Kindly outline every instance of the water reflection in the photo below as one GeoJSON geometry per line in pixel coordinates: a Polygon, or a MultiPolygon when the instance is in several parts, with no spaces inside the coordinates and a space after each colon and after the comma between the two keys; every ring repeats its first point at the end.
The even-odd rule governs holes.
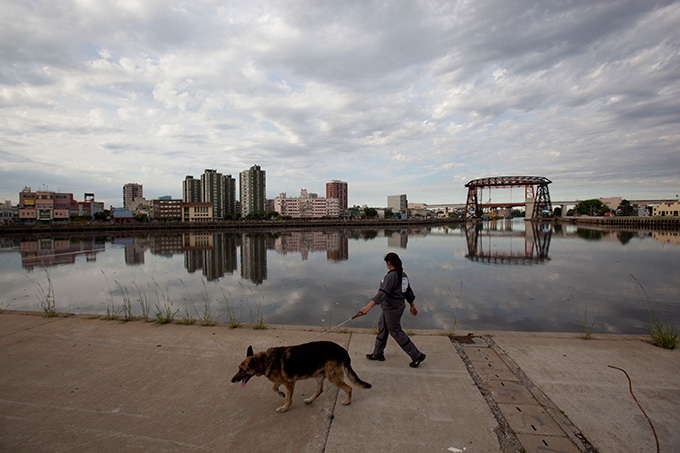
{"type": "MultiPolygon", "coordinates": [[[[176,254],[183,254],[185,268],[190,273],[201,271],[208,281],[217,280],[224,276],[233,274],[239,267],[238,249],[241,248],[240,261],[241,277],[259,285],[267,279],[267,250],[273,250],[282,255],[299,254],[302,260],[308,260],[310,253],[325,252],[327,260],[333,262],[349,260],[348,235],[341,231],[322,232],[318,231],[296,231],[276,234],[257,233],[251,234],[200,232],[196,233],[143,235],[110,238],[86,237],[63,239],[38,238],[20,240],[20,247],[22,268],[32,270],[36,267],[49,267],[67,264],[75,264],[77,255],[85,255],[88,261],[96,261],[96,253],[104,251],[108,240],[114,248],[124,248],[124,263],[129,266],[144,265],[146,250],[155,255],[171,257],[176,254]]],[[[389,243],[405,248],[407,235],[405,231],[389,237],[389,243]]],[[[377,236],[378,231],[358,235],[368,239],[377,236]]]]}
{"type": "MultiPolygon", "coordinates": [[[[154,304],[166,300],[183,313],[201,313],[206,300],[222,322],[233,309],[249,323],[249,313],[263,312],[266,322],[329,327],[330,322],[347,319],[372,296],[384,272],[383,256],[391,250],[399,253],[414,284],[421,310],[417,318],[406,317],[410,329],[449,329],[454,323],[461,329],[577,331],[582,318],[596,319],[595,331],[639,333],[647,316],[646,303],[669,322],[680,323],[680,233],[669,231],[637,231],[506,220],[457,226],[381,229],[340,229],[244,233],[204,232],[61,238],[0,238],[0,308],[36,310],[35,282],[53,281],[59,311],[104,314],[110,305],[119,306],[124,295],[131,293],[154,304]],[[649,298],[641,294],[631,275],[641,282],[649,298]]],[[[353,327],[371,327],[374,320],[368,317],[353,321],[353,327]]]]}
{"type": "Polygon", "coordinates": [[[101,241],[96,238],[91,238],[79,240],[43,238],[32,240],[24,240],[20,241],[19,246],[21,257],[22,267],[28,270],[32,270],[36,267],[48,267],[62,265],[74,264],[78,256],[85,256],[88,261],[96,261],[96,257],[97,253],[105,250],[105,242],[101,241]]]}
{"type": "Polygon", "coordinates": [[[553,223],[529,222],[526,228],[519,230],[517,228],[513,229],[513,223],[509,220],[491,222],[485,225],[480,222],[468,224],[465,231],[468,249],[466,257],[472,261],[493,264],[516,265],[541,264],[550,259],[548,255],[553,228],[553,223]],[[518,238],[523,240],[523,249],[512,249],[513,242],[508,238],[518,238]]]}

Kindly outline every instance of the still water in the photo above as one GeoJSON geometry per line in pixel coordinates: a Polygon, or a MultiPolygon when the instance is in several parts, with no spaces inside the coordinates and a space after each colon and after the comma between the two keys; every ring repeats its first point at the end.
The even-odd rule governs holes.
{"type": "MultiPolygon", "coordinates": [[[[247,324],[262,319],[265,324],[293,324],[328,328],[348,319],[372,298],[386,270],[382,257],[391,250],[400,255],[417,297],[418,316],[403,315],[405,329],[453,329],[461,334],[491,330],[552,331],[578,332],[643,333],[653,312],[659,320],[680,326],[680,232],[636,231],[584,228],[571,225],[532,224],[517,220],[492,222],[471,226],[353,230],[339,229],[291,231],[272,233],[176,233],[110,237],[93,236],[65,238],[0,238],[0,309],[40,311],[40,300],[52,286],[57,311],[84,314],[124,313],[123,307],[127,301],[134,315],[142,315],[142,302],[148,306],[149,317],[170,309],[176,318],[201,318],[207,312],[214,321],[226,322],[233,317],[247,324]]],[[[345,327],[374,327],[380,312],[375,308],[369,315],[346,323],[345,327]]]]}

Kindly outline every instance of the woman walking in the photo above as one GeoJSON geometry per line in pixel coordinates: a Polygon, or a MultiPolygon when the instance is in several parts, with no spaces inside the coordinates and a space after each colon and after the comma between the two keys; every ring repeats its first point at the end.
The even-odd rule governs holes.
{"type": "Polygon", "coordinates": [[[400,347],[412,360],[409,366],[416,368],[425,360],[426,355],[420,351],[401,327],[401,318],[405,308],[405,301],[409,302],[411,315],[416,316],[418,311],[414,304],[415,296],[409,284],[408,278],[402,267],[402,261],[396,253],[391,252],[386,255],[384,259],[389,272],[382,279],[379,290],[369,303],[358,312],[360,316],[366,315],[374,306],[379,305],[383,311],[378,322],[378,331],[373,352],[365,356],[370,360],[384,361],[384,350],[387,344],[388,334],[392,336],[400,347]]]}

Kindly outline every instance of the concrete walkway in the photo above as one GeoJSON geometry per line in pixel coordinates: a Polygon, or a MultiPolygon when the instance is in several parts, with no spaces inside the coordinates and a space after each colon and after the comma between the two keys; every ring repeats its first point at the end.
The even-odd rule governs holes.
{"type": "Polygon", "coordinates": [[[314,391],[314,380],[298,382],[290,411],[280,414],[274,411],[282,403],[265,377],[253,378],[244,389],[230,381],[249,344],[257,351],[273,346],[303,343],[320,333],[303,328],[281,327],[265,329],[163,325],[140,322],[122,323],[82,317],[53,318],[8,312],[0,313],[0,451],[25,452],[52,451],[205,451],[386,452],[395,451],[422,452],[599,451],[656,451],[655,429],[662,451],[676,451],[680,443],[680,354],[643,343],[641,337],[605,336],[586,341],[573,334],[478,333],[460,343],[430,332],[417,332],[413,340],[428,356],[419,369],[408,368],[409,359],[390,339],[385,362],[370,362],[363,356],[372,349],[374,337],[371,332],[329,333],[318,339],[335,341],[348,349],[354,369],[362,379],[374,385],[370,390],[355,388],[351,406],[341,406],[337,390],[326,381],[325,392],[309,406],[302,401],[314,391]],[[632,395],[626,374],[632,379],[632,395]]]}

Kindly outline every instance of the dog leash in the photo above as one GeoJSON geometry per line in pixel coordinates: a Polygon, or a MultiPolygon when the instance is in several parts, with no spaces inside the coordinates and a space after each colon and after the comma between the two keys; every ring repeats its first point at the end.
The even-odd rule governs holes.
{"type": "Polygon", "coordinates": [[[337,328],[358,317],[362,315],[361,312],[357,313],[346,320],[338,324],[319,334],[307,341],[309,342],[316,339],[317,338],[328,333],[337,328]]]}

